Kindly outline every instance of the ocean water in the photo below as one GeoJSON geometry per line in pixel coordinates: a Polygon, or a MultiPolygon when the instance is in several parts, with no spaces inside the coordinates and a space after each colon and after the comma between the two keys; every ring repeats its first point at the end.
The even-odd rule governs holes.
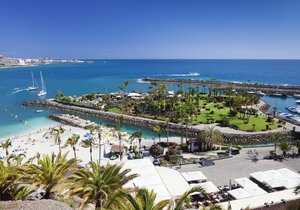
{"type": "MultiPolygon", "coordinates": [[[[53,111],[47,111],[40,113],[36,113],[36,108],[25,108],[19,105],[22,101],[39,99],[36,92],[29,92],[25,91],[15,92],[13,91],[15,87],[25,88],[31,85],[31,70],[34,74],[40,86],[39,72],[42,71],[48,94],[47,93],[46,98],[53,98],[57,89],[61,89],[66,95],[79,95],[94,92],[111,92],[118,91],[118,86],[125,80],[129,81],[128,91],[135,90],[147,90],[148,84],[139,83],[138,79],[149,77],[150,78],[180,78],[203,79],[216,78],[221,80],[246,82],[247,81],[264,83],[287,84],[300,85],[300,60],[94,60],[93,63],[53,64],[30,67],[24,67],[0,69],[0,138],[17,134],[18,133],[25,132],[47,125],[55,125],[55,123],[46,117],[53,111]],[[198,72],[200,76],[191,76],[190,72],[198,72]],[[28,121],[26,125],[20,122],[20,120],[28,121]]],[[[295,98],[290,98],[284,99],[268,97],[261,98],[282,111],[285,111],[284,107],[289,106],[295,106],[295,98]]],[[[124,126],[124,130],[130,133],[139,128],[128,126],[124,126]]],[[[151,138],[155,135],[150,131],[145,129],[146,137],[151,138]]]]}

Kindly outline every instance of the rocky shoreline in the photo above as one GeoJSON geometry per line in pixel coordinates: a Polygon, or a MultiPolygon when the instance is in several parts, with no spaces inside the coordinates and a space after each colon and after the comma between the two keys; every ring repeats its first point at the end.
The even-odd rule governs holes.
{"type": "MultiPolygon", "coordinates": [[[[194,127],[186,126],[181,124],[167,123],[163,121],[156,120],[138,117],[121,114],[113,113],[104,111],[81,107],[77,106],[64,104],[56,102],[52,99],[48,99],[46,100],[40,100],[27,102],[23,102],[22,105],[24,106],[41,107],[49,109],[54,109],[62,111],[69,112],[77,114],[82,114],[98,118],[112,121],[116,121],[120,118],[123,118],[123,123],[135,126],[147,128],[152,128],[158,125],[163,128],[163,130],[180,135],[184,136],[188,136],[194,138],[201,138],[204,131],[194,127]]],[[[236,134],[224,133],[223,135],[226,143],[237,144],[254,144],[272,142],[272,138],[270,137],[269,133],[257,134],[253,133],[241,134],[236,134]]],[[[290,141],[296,139],[295,132],[291,131],[286,131],[282,132],[279,132],[279,137],[278,141],[290,141]]]]}

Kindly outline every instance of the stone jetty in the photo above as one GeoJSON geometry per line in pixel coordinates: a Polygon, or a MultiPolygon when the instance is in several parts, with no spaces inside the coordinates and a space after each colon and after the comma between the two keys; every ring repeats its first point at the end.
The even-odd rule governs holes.
{"type": "MultiPolygon", "coordinates": [[[[41,107],[50,109],[54,109],[62,111],[69,112],[76,114],[82,114],[98,118],[107,120],[116,121],[121,118],[123,119],[123,123],[140,127],[148,128],[152,128],[157,125],[161,127],[165,131],[166,131],[180,135],[184,137],[187,136],[194,138],[202,138],[203,134],[203,130],[193,127],[180,124],[168,123],[163,121],[144,118],[115,113],[92,109],[88,108],[65,104],[59,103],[50,98],[46,100],[40,100],[27,102],[23,102],[22,105],[25,106],[41,107]]],[[[225,143],[240,144],[263,143],[273,141],[268,133],[259,134],[251,133],[244,134],[224,133],[225,143]]],[[[295,138],[293,131],[279,132],[279,141],[282,140],[284,141],[287,140],[289,141],[295,138]]]]}
{"type": "Polygon", "coordinates": [[[223,91],[229,88],[235,89],[237,92],[250,91],[257,92],[255,91],[260,91],[266,94],[266,95],[281,94],[284,96],[292,96],[300,94],[300,86],[284,85],[269,84],[253,83],[245,83],[229,82],[225,81],[207,80],[201,80],[181,79],[155,78],[149,79],[151,78],[147,78],[142,80],[145,82],[158,83],[166,84],[189,85],[193,85],[204,86],[207,88],[214,88],[217,90],[223,91]]]}

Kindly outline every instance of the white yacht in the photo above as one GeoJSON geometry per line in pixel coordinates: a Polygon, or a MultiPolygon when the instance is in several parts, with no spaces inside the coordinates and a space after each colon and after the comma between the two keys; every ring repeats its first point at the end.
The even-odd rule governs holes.
{"type": "Polygon", "coordinates": [[[294,94],[294,98],[300,99],[300,94],[294,94]]]}
{"type": "Polygon", "coordinates": [[[32,71],[31,70],[32,82],[32,86],[30,86],[25,90],[29,91],[33,91],[38,89],[38,85],[35,79],[32,71]]]}
{"type": "Polygon", "coordinates": [[[42,89],[39,91],[38,96],[43,96],[47,94],[46,88],[45,85],[42,74],[41,70],[40,73],[41,79],[42,89]]]}
{"type": "Polygon", "coordinates": [[[256,91],[256,95],[263,96],[267,95],[261,91],[256,91]]]}

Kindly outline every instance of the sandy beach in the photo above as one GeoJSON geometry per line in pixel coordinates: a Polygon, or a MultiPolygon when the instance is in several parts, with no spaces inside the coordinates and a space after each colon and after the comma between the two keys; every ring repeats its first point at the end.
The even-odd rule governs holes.
{"type": "MultiPolygon", "coordinates": [[[[59,151],[59,146],[55,142],[54,137],[49,134],[49,132],[53,127],[46,127],[27,133],[21,134],[17,136],[10,138],[12,142],[12,147],[8,148],[9,154],[26,154],[26,159],[34,156],[38,153],[42,155],[43,154],[50,154],[53,152],[57,154],[59,151]]],[[[66,125],[54,126],[57,128],[61,127],[65,129],[65,132],[60,135],[61,139],[61,151],[64,153],[68,152],[68,157],[70,158],[74,157],[73,149],[68,145],[64,146],[68,138],[75,134],[81,135],[76,147],[76,154],[82,165],[87,164],[90,160],[90,149],[82,146],[82,140],[86,139],[85,135],[90,131],[82,128],[66,125]]],[[[119,162],[119,159],[111,161],[103,155],[108,153],[112,144],[119,145],[119,142],[114,133],[114,129],[106,127],[102,127],[102,146],[101,150],[102,156],[101,161],[104,165],[107,161],[114,162],[119,162]]],[[[95,137],[92,156],[94,161],[98,161],[99,154],[98,141],[97,134],[95,134],[95,137]]],[[[150,147],[154,142],[158,142],[158,139],[153,140],[151,137],[151,139],[143,138],[140,145],[150,147]]],[[[123,136],[122,145],[129,148],[131,140],[129,138],[129,134],[123,132],[123,136]]],[[[180,143],[180,137],[169,137],[169,141],[180,143]]],[[[0,156],[5,157],[5,150],[0,148],[0,156]]],[[[138,146],[138,140],[134,140],[132,143],[133,146],[138,146]]],[[[167,138],[161,138],[161,141],[167,141],[167,138]]],[[[7,138],[3,139],[0,139],[1,142],[7,139],[7,138]]],[[[123,161],[126,160],[126,155],[123,159],[123,161]]]]}

